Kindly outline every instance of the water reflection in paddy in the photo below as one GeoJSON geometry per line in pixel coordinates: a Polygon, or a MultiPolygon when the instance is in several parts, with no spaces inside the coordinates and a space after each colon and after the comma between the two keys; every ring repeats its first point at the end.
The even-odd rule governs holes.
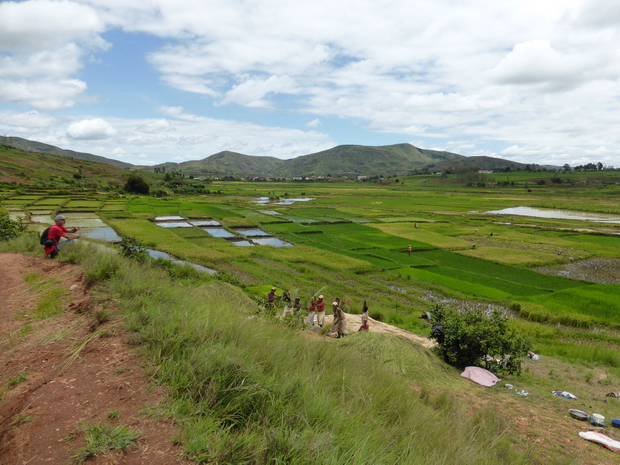
{"type": "Polygon", "coordinates": [[[490,211],[486,213],[493,214],[503,215],[526,216],[539,218],[554,219],[574,220],[583,221],[590,221],[603,223],[620,224],[620,216],[618,215],[576,211],[566,210],[543,209],[528,207],[514,207],[500,210],[490,211]]]}
{"type": "Polygon", "coordinates": [[[277,197],[279,198],[262,197],[258,197],[250,202],[260,205],[269,205],[267,204],[276,205],[291,205],[297,202],[305,202],[315,200],[314,198],[285,198],[277,197]]]}
{"type": "Polygon", "coordinates": [[[204,230],[205,231],[215,237],[222,238],[226,238],[235,237],[235,234],[233,234],[222,228],[203,228],[204,230]]]}
{"type": "Polygon", "coordinates": [[[252,239],[253,241],[254,242],[260,245],[267,245],[277,247],[285,247],[292,246],[293,244],[286,242],[274,237],[268,237],[266,238],[258,238],[252,239]]]}
{"type": "Polygon", "coordinates": [[[231,241],[234,245],[241,246],[254,246],[254,244],[252,242],[244,240],[240,240],[242,241],[231,241]]]}
{"type": "Polygon", "coordinates": [[[176,259],[164,252],[152,249],[146,249],[149,256],[155,259],[162,259],[170,261],[175,264],[183,266],[190,266],[198,271],[213,275],[217,273],[217,271],[200,265],[176,259]]]}
{"type": "Polygon", "coordinates": [[[259,236],[270,236],[270,234],[260,229],[236,229],[236,232],[243,235],[250,237],[259,236]]]}
{"type": "Polygon", "coordinates": [[[208,226],[221,226],[221,222],[214,220],[197,220],[193,221],[190,221],[190,224],[197,227],[208,226]]]}
{"type": "Polygon", "coordinates": [[[155,221],[184,221],[185,219],[186,218],[176,215],[170,215],[166,216],[160,216],[155,218],[155,221]]]}
{"type": "Polygon", "coordinates": [[[104,227],[100,228],[87,228],[79,232],[82,237],[99,240],[107,242],[120,242],[122,239],[116,232],[113,228],[109,227],[104,227]]]}
{"type": "Polygon", "coordinates": [[[156,225],[161,227],[164,228],[189,228],[193,227],[192,225],[186,222],[165,222],[163,223],[156,223],[156,225]]]}

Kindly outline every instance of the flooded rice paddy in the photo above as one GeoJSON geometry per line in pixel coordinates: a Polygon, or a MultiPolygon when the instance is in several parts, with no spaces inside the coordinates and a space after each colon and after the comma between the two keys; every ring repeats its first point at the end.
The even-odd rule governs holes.
{"type": "Polygon", "coordinates": [[[496,210],[485,212],[491,214],[504,215],[523,216],[539,218],[567,220],[588,221],[603,223],[620,224],[620,215],[606,214],[600,213],[553,209],[544,209],[529,207],[513,207],[500,210],[496,210]]]}

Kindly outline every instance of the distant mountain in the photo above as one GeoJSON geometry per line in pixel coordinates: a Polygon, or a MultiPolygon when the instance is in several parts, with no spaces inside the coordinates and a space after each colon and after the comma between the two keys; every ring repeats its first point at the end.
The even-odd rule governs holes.
{"type": "Polygon", "coordinates": [[[439,171],[450,168],[455,169],[461,167],[477,168],[483,170],[505,170],[506,168],[510,168],[510,170],[524,170],[527,165],[525,164],[503,159],[485,156],[474,156],[470,157],[465,157],[458,160],[458,164],[451,161],[443,161],[435,164],[433,168],[439,171]]]}
{"type": "Polygon", "coordinates": [[[287,161],[278,174],[291,176],[310,175],[335,175],[344,174],[377,175],[381,174],[388,175],[404,174],[427,165],[449,160],[459,160],[467,157],[452,153],[421,149],[409,144],[398,144],[394,145],[377,147],[353,145],[343,145],[324,151],[299,157],[287,161]]]}
{"type": "Polygon", "coordinates": [[[198,175],[203,174],[242,175],[271,175],[277,172],[286,161],[273,157],[251,156],[229,151],[223,151],[201,160],[195,160],[179,163],[171,163],[169,162],[151,167],[141,167],[148,169],[157,167],[166,169],[166,171],[176,171],[198,175]]]}
{"type": "Polygon", "coordinates": [[[77,152],[70,150],[66,150],[47,144],[17,137],[0,137],[0,145],[19,150],[31,152],[45,153],[55,155],[96,162],[111,165],[120,168],[128,169],[133,168],[132,164],[87,153],[77,152]]]}
{"type": "Polygon", "coordinates": [[[287,160],[266,156],[254,156],[228,151],[220,152],[203,159],[177,163],[169,162],[152,166],[135,166],[131,164],[91,154],[61,149],[54,146],[17,137],[0,137],[0,145],[26,151],[44,153],[102,163],[125,169],[137,169],[149,171],[159,168],[195,176],[208,175],[224,175],[278,177],[289,177],[355,175],[396,175],[400,176],[428,171],[433,172],[464,167],[483,169],[502,170],[509,168],[513,170],[524,169],[526,165],[502,159],[489,157],[469,157],[449,152],[422,149],[406,143],[379,147],[355,145],[342,145],[323,151],[287,160]]]}
{"type": "Polygon", "coordinates": [[[288,160],[283,160],[272,157],[249,156],[233,152],[221,152],[201,160],[191,161],[176,164],[167,163],[150,167],[141,167],[144,169],[163,168],[193,175],[205,174],[271,176],[283,177],[340,175],[347,174],[370,175],[403,175],[423,167],[449,161],[456,162],[468,158],[454,153],[420,149],[409,143],[378,147],[354,145],[345,145],[288,160]]]}

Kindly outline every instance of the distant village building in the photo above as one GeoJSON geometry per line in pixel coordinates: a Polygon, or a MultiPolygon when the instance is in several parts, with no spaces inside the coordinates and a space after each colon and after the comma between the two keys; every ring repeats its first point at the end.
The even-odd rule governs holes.
{"type": "Polygon", "coordinates": [[[494,173],[494,170],[478,170],[478,173],[483,174],[490,174],[494,173]]]}

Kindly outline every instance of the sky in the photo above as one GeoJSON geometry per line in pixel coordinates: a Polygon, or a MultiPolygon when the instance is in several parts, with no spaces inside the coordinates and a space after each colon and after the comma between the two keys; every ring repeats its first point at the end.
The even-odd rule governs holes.
{"type": "Polygon", "coordinates": [[[377,146],[410,143],[420,148],[449,151],[467,156],[481,155],[544,165],[600,163],[620,167],[620,1],[608,0],[87,0],[0,1],[0,135],[20,137],[140,165],[201,159],[225,150],[252,155],[289,159],[346,144],[377,146]]]}

